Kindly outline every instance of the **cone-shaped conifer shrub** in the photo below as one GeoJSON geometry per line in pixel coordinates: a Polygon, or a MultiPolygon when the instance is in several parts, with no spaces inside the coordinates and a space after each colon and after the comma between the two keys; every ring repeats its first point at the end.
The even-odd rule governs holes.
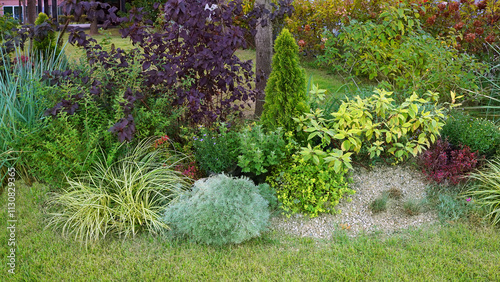
{"type": "Polygon", "coordinates": [[[274,129],[278,127],[282,127],[287,131],[294,130],[296,127],[292,118],[297,117],[308,111],[308,107],[306,101],[306,85],[305,72],[299,65],[298,46],[290,32],[285,27],[275,41],[275,52],[272,62],[272,71],[269,77],[265,90],[266,95],[262,120],[263,124],[269,129],[274,129]]]}

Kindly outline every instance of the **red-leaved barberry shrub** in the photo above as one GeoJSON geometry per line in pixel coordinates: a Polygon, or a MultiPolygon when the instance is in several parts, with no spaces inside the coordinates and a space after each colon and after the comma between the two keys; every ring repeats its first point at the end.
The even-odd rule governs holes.
{"type": "Polygon", "coordinates": [[[477,152],[472,152],[470,148],[464,145],[460,148],[457,149],[453,148],[447,140],[437,140],[437,142],[428,150],[421,155],[419,161],[423,172],[429,179],[439,183],[447,181],[448,182],[455,185],[466,179],[466,175],[478,166],[479,161],[477,152]]]}

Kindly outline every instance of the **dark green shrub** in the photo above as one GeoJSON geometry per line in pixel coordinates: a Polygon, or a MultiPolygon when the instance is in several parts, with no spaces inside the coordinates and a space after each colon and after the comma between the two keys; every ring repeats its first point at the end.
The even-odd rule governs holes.
{"type": "Polygon", "coordinates": [[[233,243],[237,244],[258,236],[267,228],[269,217],[268,203],[259,193],[260,189],[247,179],[241,178],[233,178],[223,175],[217,175],[206,179],[199,180],[195,183],[192,191],[183,194],[178,200],[167,207],[164,218],[165,223],[172,227],[173,234],[186,236],[193,241],[206,244],[220,245],[233,243]]]}
{"type": "Polygon", "coordinates": [[[97,161],[97,157],[101,150],[109,154],[109,161],[114,160],[113,153],[117,150],[120,143],[107,131],[108,123],[102,122],[108,119],[104,112],[99,110],[91,100],[88,100],[83,109],[78,115],[68,115],[64,112],[60,113],[56,119],[45,119],[43,128],[26,136],[23,140],[17,140],[17,147],[23,148],[26,153],[21,156],[22,163],[30,168],[31,175],[42,181],[58,186],[65,182],[65,176],[72,178],[86,171],[97,161]]]}
{"type": "Polygon", "coordinates": [[[237,134],[232,130],[229,129],[226,124],[222,123],[213,129],[209,128],[201,127],[197,136],[193,137],[194,139],[195,157],[201,168],[208,173],[219,173],[232,171],[237,161],[239,143],[237,134]]]}
{"type": "Polygon", "coordinates": [[[469,147],[473,152],[478,151],[480,155],[484,155],[487,157],[492,157],[500,148],[500,128],[492,122],[485,119],[472,117],[461,112],[454,112],[447,120],[445,125],[443,127],[441,134],[443,138],[447,138],[450,143],[457,146],[461,144],[469,147]]]}
{"type": "Polygon", "coordinates": [[[285,155],[285,142],[283,138],[282,128],[278,128],[274,131],[264,132],[262,126],[258,125],[251,128],[249,127],[245,128],[238,134],[240,146],[239,147],[238,166],[241,167],[243,172],[258,175],[267,173],[270,166],[278,165],[285,155]]]}
{"type": "Polygon", "coordinates": [[[272,71],[267,82],[265,92],[266,94],[264,108],[261,121],[267,129],[274,129],[281,127],[286,131],[291,131],[297,129],[292,117],[298,117],[309,110],[306,100],[306,82],[304,70],[299,66],[298,47],[289,31],[285,27],[275,41],[275,52],[272,62],[272,71]]]}
{"type": "Polygon", "coordinates": [[[354,194],[353,190],[349,189],[349,180],[346,175],[347,170],[335,171],[334,167],[324,163],[324,162],[317,165],[312,165],[306,161],[299,155],[292,155],[292,161],[285,163],[278,167],[272,175],[267,177],[267,181],[277,192],[278,200],[280,201],[285,212],[297,213],[302,212],[312,217],[318,216],[321,213],[336,213],[334,208],[345,194],[354,194]]]}

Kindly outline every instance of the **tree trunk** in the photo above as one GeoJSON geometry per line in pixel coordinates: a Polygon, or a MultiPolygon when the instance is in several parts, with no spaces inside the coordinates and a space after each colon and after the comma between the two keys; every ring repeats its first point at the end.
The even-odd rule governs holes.
{"type": "Polygon", "coordinates": [[[27,0],[27,20],[28,24],[34,24],[34,23],[36,19],[36,0],[27,0]]]}
{"type": "MultiPolygon", "coordinates": [[[[255,37],[256,55],[256,83],[257,97],[255,107],[255,116],[260,117],[263,111],[263,107],[265,102],[265,89],[267,81],[272,69],[271,66],[273,49],[272,38],[272,26],[268,16],[267,15],[263,17],[267,20],[267,26],[263,27],[259,25],[257,27],[257,32],[255,37]]],[[[270,4],[270,0],[256,0],[255,5],[264,4],[268,10],[271,10],[270,4]]]]}
{"type": "Polygon", "coordinates": [[[37,10],[37,14],[41,13],[43,10],[43,5],[42,7],[43,3],[42,0],[38,0],[37,2],[38,2],[37,6],[38,4],[37,10]]]}
{"type": "MultiPolygon", "coordinates": [[[[93,15],[93,19],[92,17],[91,22],[89,34],[92,35],[97,35],[99,34],[97,24],[97,18],[95,14],[95,8],[91,8],[91,10],[89,14],[93,15]]],[[[95,2],[95,0],[90,1],[93,2],[95,2]]]]}
{"type": "Polygon", "coordinates": [[[23,24],[24,20],[23,15],[23,11],[25,12],[23,8],[24,5],[23,4],[21,0],[17,1],[19,2],[19,11],[18,18],[20,22],[20,24],[23,24]]]}
{"type": "Polygon", "coordinates": [[[57,0],[52,0],[52,16],[54,20],[55,18],[55,22],[59,21],[58,20],[57,7],[57,0]]]}
{"type": "Polygon", "coordinates": [[[43,7],[44,13],[48,15],[50,18],[51,12],[49,8],[49,0],[43,0],[43,7]]]}

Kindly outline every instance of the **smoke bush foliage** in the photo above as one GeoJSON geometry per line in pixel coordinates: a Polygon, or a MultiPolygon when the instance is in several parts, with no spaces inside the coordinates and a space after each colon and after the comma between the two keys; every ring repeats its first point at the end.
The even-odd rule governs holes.
{"type": "MultiPolygon", "coordinates": [[[[114,66],[127,68],[132,58],[139,60],[142,67],[140,77],[143,82],[140,89],[127,90],[122,105],[123,116],[109,130],[118,135],[120,140],[131,140],[135,132],[135,120],[132,111],[136,103],[143,102],[148,98],[164,97],[166,88],[175,92],[174,106],[188,108],[184,118],[192,123],[211,123],[218,118],[222,120],[229,115],[246,106],[246,103],[254,99],[255,93],[251,86],[253,75],[251,61],[241,62],[234,52],[238,49],[247,47],[244,36],[245,30],[235,25],[233,19],[237,16],[245,17],[248,21],[251,32],[255,32],[254,28],[260,15],[271,12],[258,6],[249,14],[243,16],[241,1],[222,3],[212,0],[168,0],[160,12],[162,18],[160,27],[147,19],[141,9],[132,9],[128,17],[118,18],[115,13],[117,9],[106,4],[99,6],[107,12],[94,15],[101,20],[105,20],[105,26],[110,23],[122,24],[121,32],[123,37],[129,37],[134,45],[139,47],[128,54],[119,48],[110,52],[104,51],[100,45],[81,30],[70,29],[69,42],[85,49],[88,61],[91,67],[98,63],[107,67],[110,61],[115,62],[114,66]],[[187,83],[190,87],[178,87],[187,83]]],[[[98,2],[76,2],[69,0],[63,5],[63,11],[77,18],[91,10],[98,2]]],[[[77,96],[64,99],[48,112],[55,116],[59,111],[65,111],[72,115],[77,109],[82,97],[77,96]]],[[[99,95],[114,86],[94,80],[92,84],[92,94],[99,95]]],[[[277,9],[272,15],[283,16],[283,10],[277,9]]],[[[158,9],[159,4],[155,4],[153,8],[158,9]]]]}
{"type": "Polygon", "coordinates": [[[269,217],[268,202],[260,194],[258,190],[262,190],[260,186],[256,186],[249,179],[241,178],[233,178],[220,174],[204,180],[199,180],[195,183],[192,191],[182,194],[178,201],[169,205],[166,210],[164,218],[165,223],[172,227],[174,234],[186,236],[192,240],[201,243],[219,245],[231,243],[237,244],[258,236],[267,228],[269,217]]]}

